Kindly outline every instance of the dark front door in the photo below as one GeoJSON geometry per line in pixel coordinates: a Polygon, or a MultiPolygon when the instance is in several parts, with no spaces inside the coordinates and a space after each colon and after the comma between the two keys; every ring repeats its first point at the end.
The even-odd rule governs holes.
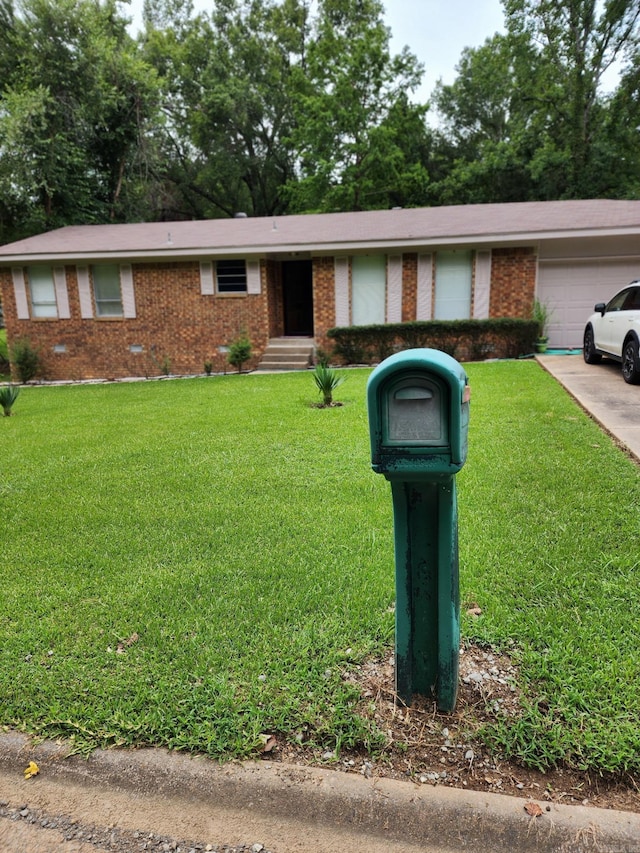
{"type": "Polygon", "coordinates": [[[313,306],[312,263],[309,259],[300,261],[287,261],[282,263],[283,302],[284,310],[284,330],[286,336],[313,336],[313,306]]]}

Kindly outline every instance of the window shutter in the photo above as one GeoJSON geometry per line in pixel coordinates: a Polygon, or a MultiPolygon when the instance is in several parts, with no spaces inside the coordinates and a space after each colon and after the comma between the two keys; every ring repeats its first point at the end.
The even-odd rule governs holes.
{"type": "Polygon", "coordinates": [[[419,255],[418,262],[417,285],[417,299],[416,320],[432,320],[432,289],[433,279],[432,254],[419,255]]]}
{"type": "Polygon", "coordinates": [[[388,256],[387,289],[387,323],[400,323],[402,320],[402,273],[403,269],[402,260],[402,255],[388,256]]]}
{"type": "Polygon", "coordinates": [[[12,273],[16,306],[17,316],[18,319],[29,320],[29,307],[26,290],[26,286],[23,268],[12,268],[12,273]]]}
{"type": "Polygon", "coordinates": [[[54,285],[59,319],[70,319],[71,316],[70,311],[66,278],[65,267],[55,267],[53,271],[54,285]]]}
{"type": "Polygon", "coordinates": [[[120,266],[120,276],[123,314],[124,318],[132,319],[136,319],[136,312],[134,286],[133,277],[132,266],[128,264],[120,266]]]}
{"type": "Polygon", "coordinates": [[[489,319],[490,297],[491,269],[491,251],[478,251],[476,255],[475,274],[474,300],[473,315],[474,319],[489,319]]]}
{"type": "Polygon", "coordinates": [[[200,289],[201,295],[214,295],[214,287],[213,264],[209,260],[208,262],[200,262],[200,289]]]}
{"type": "Polygon", "coordinates": [[[78,292],[79,296],[81,319],[93,319],[93,305],[88,267],[81,266],[77,268],[78,292]]]}
{"type": "Polygon", "coordinates": [[[464,250],[449,250],[436,253],[436,293],[434,317],[439,320],[450,320],[467,319],[471,318],[472,255],[470,251],[464,250]]]}
{"type": "Polygon", "coordinates": [[[260,261],[246,261],[247,273],[247,294],[257,295],[261,293],[260,261]]]}
{"type": "Polygon", "coordinates": [[[335,322],[336,326],[348,326],[350,321],[349,300],[349,261],[347,257],[336,257],[334,261],[335,279],[335,322]]]}

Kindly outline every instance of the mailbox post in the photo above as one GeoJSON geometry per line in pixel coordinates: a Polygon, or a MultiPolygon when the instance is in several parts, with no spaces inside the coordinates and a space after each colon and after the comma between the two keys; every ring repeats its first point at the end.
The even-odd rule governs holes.
{"type": "Polygon", "coordinates": [[[435,695],[439,711],[454,711],[457,693],[460,630],[459,625],[458,531],[455,476],[466,461],[470,390],[465,372],[457,361],[443,352],[431,349],[414,349],[398,353],[383,361],[371,374],[367,387],[367,398],[373,471],[384,475],[391,484],[394,517],[396,583],[396,626],[395,655],[396,691],[404,701],[410,702],[413,694],[435,695]]]}

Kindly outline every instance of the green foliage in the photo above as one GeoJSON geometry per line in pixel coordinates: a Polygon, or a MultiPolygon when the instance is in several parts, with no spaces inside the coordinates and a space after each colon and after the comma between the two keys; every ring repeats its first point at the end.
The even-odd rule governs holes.
{"type": "Polygon", "coordinates": [[[434,99],[442,120],[436,139],[431,198],[437,203],[468,203],[604,197],[632,197],[640,179],[640,156],[627,131],[637,126],[638,106],[633,72],[640,39],[640,8],[635,0],[596,5],[590,0],[506,0],[505,5],[506,33],[493,36],[478,48],[465,48],[458,66],[458,76],[453,84],[437,86],[434,99]],[[613,99],[604,90],[604,73],[624,57],[631,60],[613,99]]]}
{"type": "Polygon", "coordinates": [[[10,368],[9,359],[9,354],[7,344],[6,329],[2,328],[0,331],[0,375],[8,373],[10,368]]]}
{"type": "Polygon", "coordinates": [[[537,324],[538,336],[539,339],[546,339],[547,325],[552,312],[547,305],[536,298],[534,301],[532,316],[533,321],[537,324]]]}
{"type": "Polygon", "coordinates": [[[131,220],[148,212],[146,201],[153,186],[152,169],[155,157],[152,139],[146,136],[149,120],[159,121],[157,110],[157,86],[154,73],[142,60],[134,43],[127,34],[125,21],[112,2],[95,3],[90,0],[24,0],[11,16],[10,26],[0,28],[0,53],[9,59],[1,78],[0,105],[0,238],[9,239],[67,224],[131,220]]]}
{"type": "Polygon", "coordinates": [[[329,366],[330,358],[330,354],[326,352],[322,347],[316,347],[315,357],[316,363],[325,367],[329,366]]]}
{"type": "Polygon", "coordinates": [[[213,367],[213,365],[212,361],[208,360],[204,362],[204,369],[207,376],[211,375],[213,367]]]}
{"type": "Polygon", "coordinates": [[[292,136],[301,167],[286,187],[293,211],[363,210],[388,207],[396,204],[419,203],[424,200],[428,174],[420,156],[424,149],[427,132],[424,120],[427,107],[411,104],[407,95],[419,85],[423,68],[407,49],[395,57],[389,52],[390,33],[383,20],[383,8],[379,0],[345,0],[337,6],[334,0],[325,0],[319,4],[311,40],[306,51],[305,82],[294,105],[296,119],[292,136]]]}
{"type": "Polygon", "coordinates": [[[314,381],[323,398],[323,406],[327,407],[332,405],[333,401],[333,392],[345,381],[345,377],[340,375],[333,369],[319,363],[314,369],[313,374],[314,381]]]}
{"type": "Polygon", "coordinates": [[[0,387],[0,407],[2,407],[4,416],[6,417],[12,415],[12,408],[19,395],[20,389],[16,386],[9,385],[0,387]]]}
{"type": "Polygon", "coordinates": [[[243,364],[251,358],[252,350],[252,344],[246,334],[242,334],[230,344],[227,359],[230,364],[237,367],[239,373],[241,372],[243,364]]]}
{"type": "Polygon", "coordinates": [[[16,340],[11,350],[11,359],[20,382],[24,384],[35,378],[38,374],[41,368],[41,360],[39,350],[33,348],[28,338],[26,338],[16,340]]]}
{"type": "Polygon", "coordinates": [[[503,318],[484,320],[422,321],[402,323],[332,328],[327,332],[328,336],[335,341],[334,354],[348,364],[365,364],[380,361],[397,350],[427,347],[441,350],[461,360],[483,360],[489,358],[516,358],[533,353],[538,330],[537,321],[503,318]]]}
{"type": "Polygon", "coordinates": [[[124,14],[113,0],[24,0],[0,5],[0,242],[68,224],[230,216],[239,211],[258,216],[314,211],[383,209],[388,207],[598,197],[637,198],[640,191],[640,154],[636,129],[640,123],[639,43],[640,11],[636,0],[620,0],[594,5],[591,0],[505,0],[505,31],[462,53],[452,85],[438,84],[431,100],[439,115],[436,129],[426,125],[428,105],[412,99],[424,69],[408,49],[394,55],[381,0],[225,0],[196,15],[190,0],[145,0],[144,32],[136,42],[128,34],[124,14]],[[611,67],[622,67],[619,85],[605,93],[603,74],[611,67]]]}
{"type": "MultiPolygon", "coordinates": [[[[207,378],[148,383],[33,388],[21,396],[20,430],[3,418],[3,524],[11,543],[11,559],[0,563],[0,723],[44,736],[71,738],[77,747],[150,744],[220,756],[256,755],[260,733],[275,731],[282,742],[303,740],[313,754],[349,747],[365,752],[380,749],[385,735],[357,713],[358,693],[344,676],[372,653],[388,655],[393,644],[393,523],[389,483],[371,472],[365,389],[369,370],[352,370],[343,389],[346,405],[321,417],[308,404],[308,373],[219,377],[213,405],[207,378]],[[166,418],[166,411],[189,411],[189,418],[166,418]]],[[[534,361],[466,364],[472,390],[468,462],[457,477],[460,529],[461,600],[480,604],[480,617],[463,616],[463,639],[497,648],[517,658],[522,709],[512,717],[482,710],[483,728],[475,735],[497,760],[504,753],[533,767],[564,763],[593,772],[640,772],[637,713],[640,702],[640,652],[628,605],[640,596],[638,555],[640,484],[637,467],[534,361]]]]}

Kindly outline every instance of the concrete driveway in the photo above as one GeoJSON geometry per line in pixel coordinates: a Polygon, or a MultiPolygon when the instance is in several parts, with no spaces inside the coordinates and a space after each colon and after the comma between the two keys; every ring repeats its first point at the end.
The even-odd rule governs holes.
{"type": "Polygon", "coordinates": [[[630,385],[624,382],[619,364],[607,360],[598,365],[586,365],[581,354],[577,355],[540,355],[536,357],[541,366],[553,376],[600,425],[622,445],[640,462],[640,385],[630,385]]]}

